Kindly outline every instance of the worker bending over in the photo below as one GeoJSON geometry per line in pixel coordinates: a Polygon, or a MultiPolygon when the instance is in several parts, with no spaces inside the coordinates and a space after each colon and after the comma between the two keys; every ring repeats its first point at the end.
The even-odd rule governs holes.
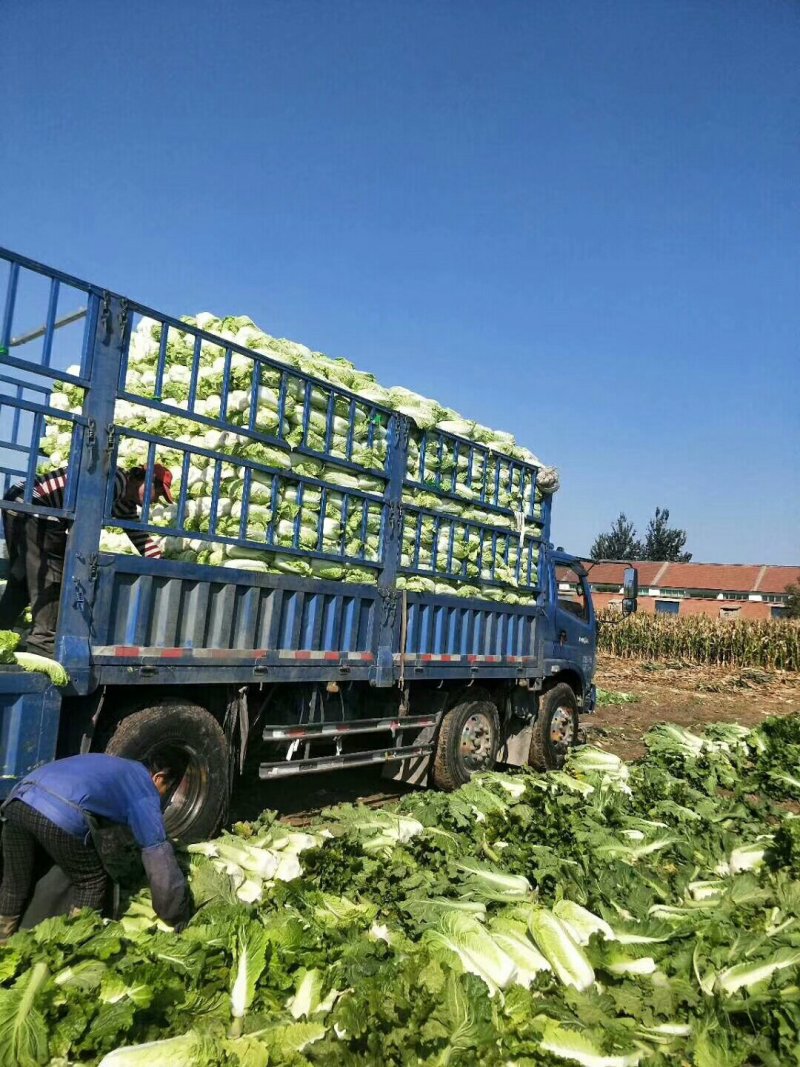
{"type": "Polygon", "coordinates": [[[37,854],[41,849],[62,870],[71,884],[70,909],[102,908],[108,888],[108,877],[93,839],[96,817],[128,827],[139,847],[150,886],[154,910],[166,924],[181,927],[191,915],[191,901],[185,879],[166,834],[161,806],[177,782],[179,772],[168,766],[152,762],[149,767],[140,762],[106,754],[92,753],[56,760],[29,773],[14,789],[0,810],[4,821],[2,832],[3,875],[0,884],[0,941],[15,932],[32,895],[37,854]]]}

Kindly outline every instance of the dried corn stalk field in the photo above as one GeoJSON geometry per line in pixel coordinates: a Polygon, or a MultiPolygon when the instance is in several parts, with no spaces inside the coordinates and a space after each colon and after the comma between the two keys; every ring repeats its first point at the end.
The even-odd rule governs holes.
{"type": "Polygon", "coordinates": [[[618,615],[601,617],[599,644],[601,650],[624,658],[728,667],[791,671],[800,671],[800,622],[789,620],[724,620],[701,616],[682,617],[640,614],[620,620],[618,615]]]}

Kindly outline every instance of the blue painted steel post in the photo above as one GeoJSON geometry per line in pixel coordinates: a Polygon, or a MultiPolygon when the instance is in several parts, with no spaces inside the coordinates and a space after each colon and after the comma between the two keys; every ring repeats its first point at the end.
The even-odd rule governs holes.
{"type": "Polygon", "coordinates": [[[89,421],[77,469],[70,470],[70,477],[77,480],[76,511],[66,550],[59,620],[59,635],[55,656],[67,667],[77,692],[88,693],[90,686],[90,649],[95,629],[93,614],[100,574],[98,554],[109,480],[114,479],[115,471],[109,467],[113,451],[113,423],[121,360],[131,334],[127,303],[124,299],[104,293],[91,295],[87,328],[83,370],[91,383],[85,399],[83,413],[89,421]]]}
{"type": "Polygon", "coordinates": [[[551,595],[551,584],[552,564],[550,554],[553,546],[550,540],[551,533],[552,493],[542,493],[542,538],[539,549],[539,557],[537,568],[539,592],[535,617],[534,646],[530,654],[535,657],[535,666],[537,673],[544,674],[544,662],[550,647],[555,628],[554,615],[554,602],[551,595]]]}
{"type": "Polygon", "coordinates": [[[542,549],[545,545],[550,543],[551,529],[552,493],[543,493],[542,504],[542,549]]]}
{"type": "Polygon", "coordinates": [[[402,501],[403,486],[407,469],[410,423],[408,417],[396,414],[391,417],[388,442],[389,450],[388,481],[386,489],[383,524],[383,565],[378,584],[381,600],[381,609],[374,676],[372,680],[377,687],[390,687],[394,680],[394,652],[399,649],[400,617],[398,610],[398,593],[395,583],[402,547],[403,512],[402,501]]]}

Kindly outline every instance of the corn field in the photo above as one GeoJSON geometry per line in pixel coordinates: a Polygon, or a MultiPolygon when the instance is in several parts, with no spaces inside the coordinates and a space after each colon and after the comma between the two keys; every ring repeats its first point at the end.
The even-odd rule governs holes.
{"type": "Polygon", "coordinates": [[[599,640],[600,649],[622,657],[650,660],[670,660],[730,667],[756,667],[794,671],[800,670],[800,623],[788,620],[722,620],[704,616],[674,617],[644,614],[631,616],[620,622],[618,614],[602,613],[599,640]]]}

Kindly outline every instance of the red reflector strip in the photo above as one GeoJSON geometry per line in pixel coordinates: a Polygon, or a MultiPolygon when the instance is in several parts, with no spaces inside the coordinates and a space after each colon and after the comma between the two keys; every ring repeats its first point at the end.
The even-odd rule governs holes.
{"type": "Polygon", "coordinates": [[[128,659],[178,659],[191,661],[210,660],[245,662],[266,657],[270,653],[264,649],[229,649],[221,648],[199,649],[176,647],[142,646],[96,646],[92,648],[92,656],[128,659]]]}
{"type": "Polygon", "coordinates": [[[166,659],[247,661],[255,659],[259,660],[275,655],[281,659],[289,659],[293,661],[313,661],[340,662],[344,660],[360,662],[372,662],[375,658],[373,654],[368,652],[356,652],[344,653],[340,651],[245,649],[166,647],[153,646],[94,646],[91,653],[96,657],[121,658],[127,659],[154,658],[166,659]]]}
{"type": "Polygon", "coordinates": [[[393,658],[396,662],[403,661],[407,663],[440,663],[459,662],[495,664],[535,662],[534,657],[481,655],[472,654],[466,655],[444,654],[439,655],[429,654],[409,654],[403,655],[395,654],[393,658]]]}
{"type": "MultiPolygon", "coordinates": [[[[146,658],[241,661],[260,660],[275,654],[279,659],[306,662],[317,661],[338,662],[346,660],[366,663],[374,661],[374,654],[367,652],[351,652],[307,650],[293,650],[245,649],[160,647],[156,646],[96,646],[91,649],[94,656],[110,657],[127,659],[146,658]]],[[[395,654],[392,659],[412,663],[455,663],[460,662],[496,664],[509,663],[535,663],[535,657],[515,656],[440,654],[412,654],[403,655],[395,654]]]]}
{"type": "Polygon", "coordinates": [[[486,657],[467,656],[456,654],[407,654],[403,656],[395,654],[393,658],[396,661],[403,661],[409,663],[455,663],[465,661],[469,663],[486,657]]]}
{"type": "Polygon", "coordinates": [[[279,658],[305,662],[310,661],[318,661],[339,662],[344,659],[353,659],[361,661],[370,661],[375,657],[370,653],[350,653],[346,654],[339,651],[297,650],[280,650],[278,654],[279,658]]]}
{"type": "Polygon", "coordinates": [[[196,650],[185,650],[185,653],[194,659],[203,660],[242,660],[263,659],[270,653],[265,649],[254,649],[250,650],[234,649],[198,649],[196,650]]]}

